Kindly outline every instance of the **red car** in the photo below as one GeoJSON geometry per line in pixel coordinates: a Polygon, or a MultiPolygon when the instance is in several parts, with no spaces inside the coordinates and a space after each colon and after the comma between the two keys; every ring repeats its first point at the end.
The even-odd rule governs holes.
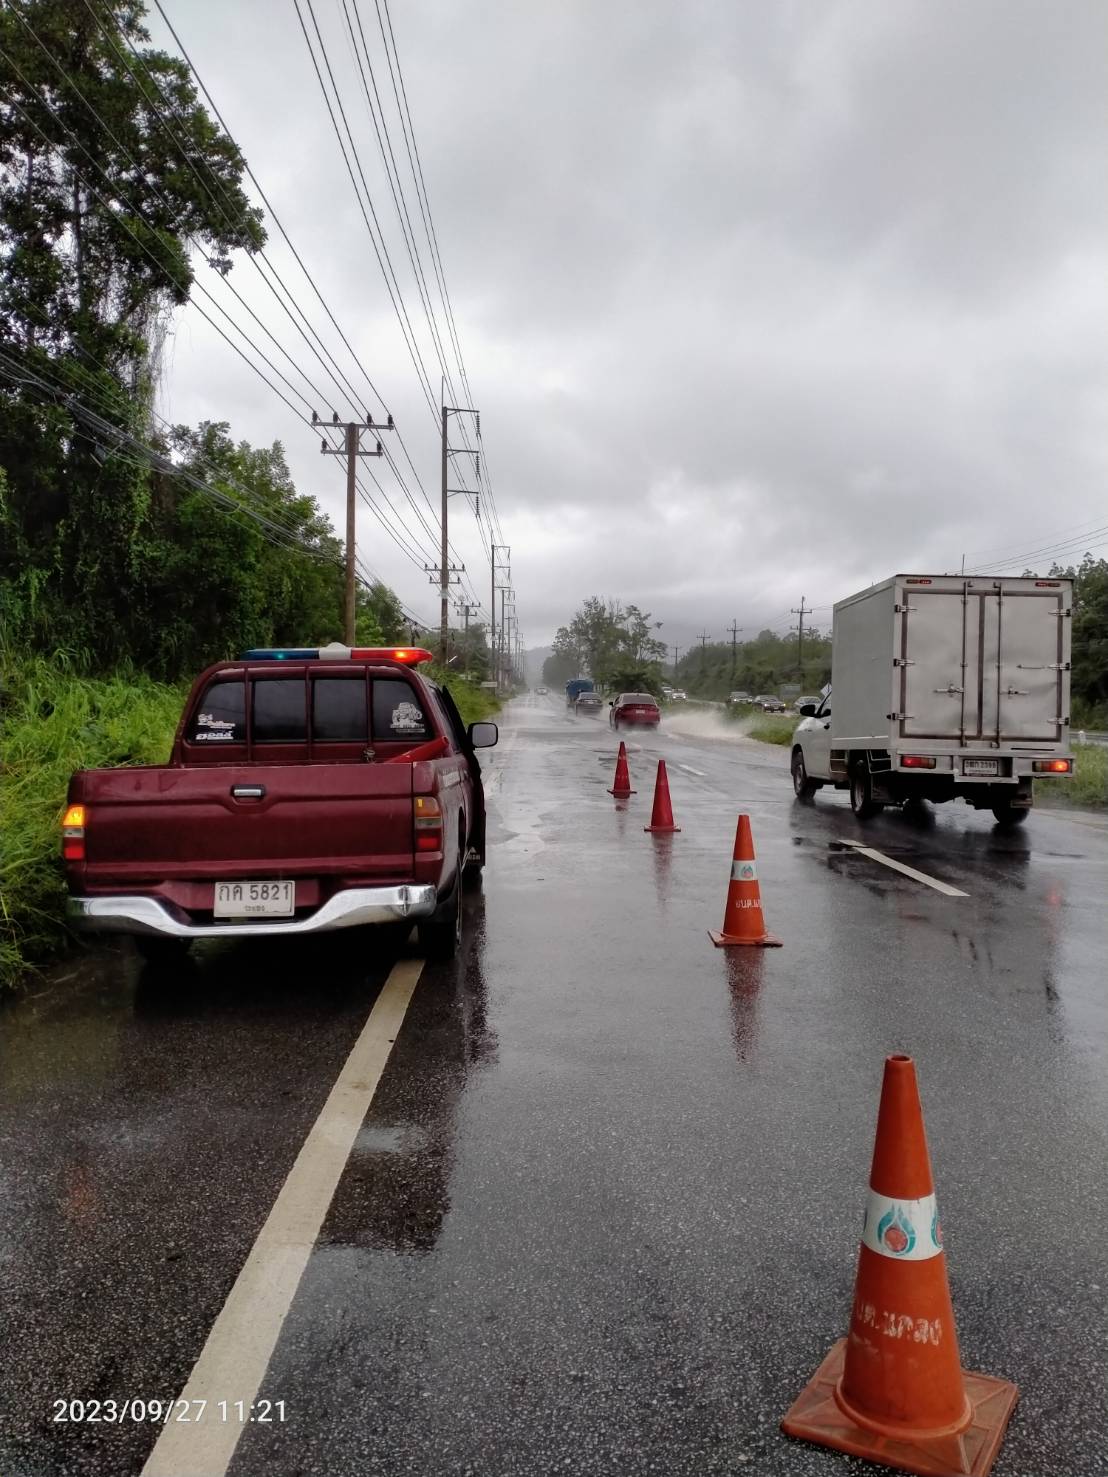
{"type": "Polygon", "coordinates": [[[660,711],[657,701],[651,694],[631,692],[618,695],[610,705],[609,721],[613,729],[617,730],[622,726],[646,726],[657,727],[660,722],[660,711]]]}

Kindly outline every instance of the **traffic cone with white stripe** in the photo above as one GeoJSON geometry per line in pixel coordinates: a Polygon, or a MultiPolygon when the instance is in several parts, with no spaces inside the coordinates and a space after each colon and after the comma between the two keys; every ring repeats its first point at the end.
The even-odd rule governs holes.
{"type": "Polygon", "coordinates": [[[739,946],[781,947],[782,941],[766,931],[761,905],[760,892],[749,818],[746,814],[739,814],[731,872],[722,931],[708,931],[716,947],[739,946]]]}
{"type": "Polygon", "coordinates": [[[631,789],[628,763],[625,743],[620,741],[613,787],[607,792],[619,799],[625,799],[638,792],[631,789]]]}
{"type": "Polygon", "coordinates": [[[1011,1382],[962,1371],[914,1065],[910,1057],[898,1055],[886,1059],[849,1336],[836,1343],[781,1424],[787,1434],[925,1477],[985,1477],[995,1460],[1018,1393],[1011,1382]]]}

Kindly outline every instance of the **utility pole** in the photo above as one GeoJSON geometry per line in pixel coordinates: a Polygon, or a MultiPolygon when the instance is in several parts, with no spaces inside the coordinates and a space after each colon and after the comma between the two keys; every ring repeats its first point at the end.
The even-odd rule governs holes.
{"type": "Polygon", "coordinates": [[[493,667],[491,677],[499,686],[501,675],[501,646],[498,642],[498,636],[496,622],[496,595],[499,588],[502,593],[501,603],[502,607],[499,643],[503,641],[503,591],[510,587],[510,546],[493,544],[491,546],[491,605],[490,654],[493,667]],[[506,571],[508,576],[508,584],[498,584],[497,573],[506,571]],[[498,560],[498,553],[508,556],[505,561],[498,560]]]}
{"type": "Polygon", "coordinates": [[[710,638],[709,633],[703,632],[696,638],[700,641],[702,649],[701,670],[701,678],[705,673],[706,649],[706,643],[710,638]]]}
{"type": "Polygon", "coordinates": [[[804,619],[805,615],[811,613],[811,608],[806,608],[806,600],[802,595],[801,607],[791,609],[790,613],[795,613],[799,615],[798,638],[798,679],[803,686],[802,652],[804,619]]]}
{"type": "Polygon", "coordinates": [[[737,634],[743,630],[743,628],[738,627],[734,617],[732,624],[729,629],[732,637],[732,643],[731,681],[734,683],[736,670],[737,650],[737,634]]]}
{"type": "MultiPolygon", "coordinates": [[[[392,415],[388,414],[387,423],[375,425],[371,415],[367,415],[364,425],[359,422],[340,423],[337,413],[333,413],[331,424],[344,430],[345,438],[343,447],[333,447],[324,439],[321,444],[321,454],[345,456],[347,492],[343,639],[347,646],[355,645],[356,605],[356,471],[358,457],[381,457],[384,453],[381,441],[377,440],[375,450],[362,450],[360,444],[362,430],[391,431],[395,429],[392,415]]],[[[312,415],[312,425],[323,424],[314,409],[312,415]]]]}
{"type": "MultiPolygon", "coordinates": [[[[440,564],[437,572],[440,591],[440,661],[445,665],[448,659],[450,584],[459,582],[452,577],[465,571],[465,564],[458,567],[450,566],[448,547],[448,500],[452,495],[471,496],[478,500],[474,505],[479,507],[479,492],[466,489],[448,489],[449,456],[472,454],[478,481],[480,477],[480,453],[467,447],[453,448],[448,445],[448,421],[450,415],[474,415],[478,436],[480,432],[480,412],[469,407],[452,407],[441,403],[441,529],[440,564]]],[[[433,576],[437,571],[426,565],[425,571],[433,576]]]]}
{"type": "Polygon", "coordinates": [[[672,647],[674,655],[674,679],[676,683],[678,675],[678,659],[681,648],[676,644],[672,647]]]}

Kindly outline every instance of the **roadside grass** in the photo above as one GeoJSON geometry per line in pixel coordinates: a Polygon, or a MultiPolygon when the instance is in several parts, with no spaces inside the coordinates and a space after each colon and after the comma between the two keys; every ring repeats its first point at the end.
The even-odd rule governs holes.
{"type": "Polygon", "coordinates": [[[124,672],[107,679],[84,678],[69,670],[65,652],[53,659],[0,657],[0,813],[3,817],[3,844],[0,848],[0,989],[12,987],[27,970],[61,950],[68,936],[64,921],[65,885],[60,856],[60,828],[70,774],[78,768],[161,763],[168,758],[183,699],[183,689],[124,672]]]}
{"type": "Polygon", "coordinates": [[[446,671],[442,667],[434,666],[425,669],[433,681],[448,688],[465,725],[493,718],[500,708],[501,704],[494,694],[464,676],[446,671]]]}
{"type": "Polygon", "coordinates": [[[1108,746],[1086,743],[1074,743],[1072,750],[1075,762],[1073,778],[1045,778],[1035,783],[1036,803],[1045,806],[1088,808],[1108,808],[1108,746]]]}

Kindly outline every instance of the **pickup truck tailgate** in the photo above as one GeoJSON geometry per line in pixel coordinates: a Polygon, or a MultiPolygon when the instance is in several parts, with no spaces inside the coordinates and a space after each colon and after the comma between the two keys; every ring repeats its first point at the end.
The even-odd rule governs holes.
{"type": "Polygon", "coordinates": [[[412,766],[362,763],[347,764],[226,766],[88,771],[76,776],[70,798],[86,805],[86,877],[88,882],[324,875],[405,878],[413,869],[412,766]]]}

